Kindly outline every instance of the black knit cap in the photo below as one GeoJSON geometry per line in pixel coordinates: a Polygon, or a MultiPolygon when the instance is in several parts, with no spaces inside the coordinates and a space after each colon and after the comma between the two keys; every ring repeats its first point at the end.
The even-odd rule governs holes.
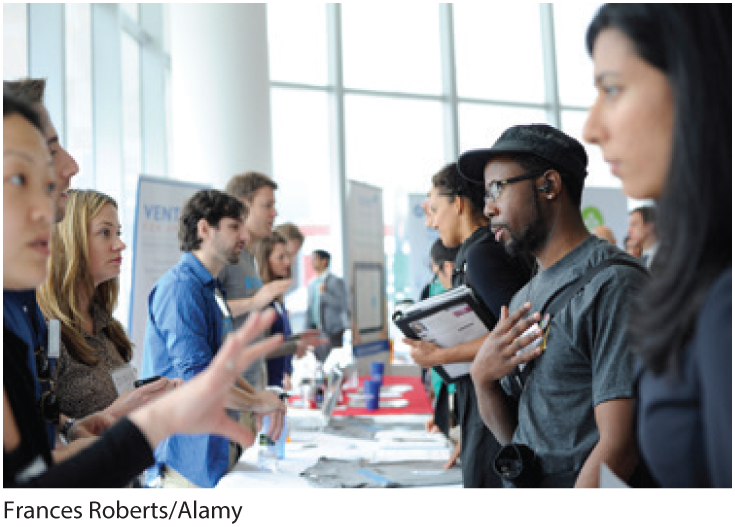
{"type": "Polygon", "coordinates": [[[506,154],[532,154],[545,160],[558,169],[563,178],[571,178],[570,182],[582,187],[587,174],[587,168],[588,158],[584,148],[580,142],[548,124],[530,124],[513,126],[504,131],[492,147],[488,149],[471,150],[461,154],[458,160],[458,169],[462,177],[475,183],[484,184],[484,171],[487,164],[491,159],[506,154]]]}

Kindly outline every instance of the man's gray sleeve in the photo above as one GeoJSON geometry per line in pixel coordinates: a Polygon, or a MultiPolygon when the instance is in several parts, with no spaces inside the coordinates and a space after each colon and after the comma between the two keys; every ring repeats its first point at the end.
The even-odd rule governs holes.
{"type": "Polygon", "coordinates": [[[589,343],[592,378],[593,403],[595,406],[604,401],[617,398],[632,398],[633,372],[633,358],[627,328],[630,306],[643,283],[644,277],[637,269],[610,269],[611,276],[601,284],[590,307],[590,312],[582,319],[587,321],[584,331],[589,343]]]}

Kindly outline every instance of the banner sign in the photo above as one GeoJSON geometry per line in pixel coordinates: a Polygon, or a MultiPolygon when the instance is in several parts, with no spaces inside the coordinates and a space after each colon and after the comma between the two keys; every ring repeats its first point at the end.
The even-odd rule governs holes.
{"type": "Polygon", "coordinates": [[[178,237],[179,216],[184,204],[193,194],[199,190],[211,187],[205,185],[140,175],[136,198],[136,210],[133,243],[134,258],[132,268],[130,308],[128,320],[129,335],[134,345],[133,364],[139,369],[143,350],[147,312],[147,301],[149,293],[159,278],[179,261],[181,254],[178,237]]]}
{"type": "MultiPolygon", "coordinates": [[[[348,256],[347,268],[351,270],[350,287],[352,303],[352,335],[354,350],[360,350],[360,345],[387,338],[386,291],[385,269],[384,226],[382,204],[382,189],[356,181],[349,181],[347,206],[348,214],[347,222],[348,256]]],[[[369,354],[376,353],[383,349],[366,348],[369,354]]]]}

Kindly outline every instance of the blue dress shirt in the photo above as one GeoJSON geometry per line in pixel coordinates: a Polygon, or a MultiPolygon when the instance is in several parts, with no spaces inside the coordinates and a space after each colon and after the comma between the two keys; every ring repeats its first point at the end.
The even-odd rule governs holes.
{"type": "MultiPolygon", "coordinates": [[[[37,304],[35,290],[19,291],[3,291],[3,309],[4,325],[23,340],[28,346],[27,364],[34,381],[36,401],[39,401],[43,392],[50,389],[49,383],[45,382],[41,383],[38,379],[34,352],[40,344],[48,354],[47,342],[48,338],[47,324],[37,304]],[[35,320],[30,319],[35,316],[35,320]]],[[[45,421],[48,442],[51,450],[55,448],[56,426],[52,423],[45,421]]],[[[50,359],[51,372],[55,364],[55,359],[50,359]]]]}
{"type": "MultiPolygon", "coordinates": [[[[142,377],[157,375],[188,381],[207,367],[222,343],[223,317],[216,303],[215,292],[219,283],[192,253],[188,252],[183,254],[178,263],[161,277],[151,291],[148,298],[148,313],[142,362],[142,377]]],[[[162,465],[170,466],[197,486],[213,488],[228,468],[229,441],[223,437],[204,435],[177,435],[164,440],[154,451],[156,463],[146,476],[149,480],[159,474],[162,465]]]]}

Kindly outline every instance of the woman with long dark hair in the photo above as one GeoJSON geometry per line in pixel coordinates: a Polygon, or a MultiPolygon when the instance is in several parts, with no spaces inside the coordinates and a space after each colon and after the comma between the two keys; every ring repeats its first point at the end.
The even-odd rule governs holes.
{"type": "Polygon", "coordinates": [[[657,236],[661,243],[651,268],[652,280],[636,301],[630,317],[630,339],[641,362],[638,390],[637,434],[640,453],[658,484],[668,487],[732,486],[732,344],[731,337],[732,193],[731,4],[607,4],[600,9],[587,31],[587,48],[594,61],[598,97],[590,111],[584,132],[586,141],[598,144],[628,197],[657,200],[657,236]]]}

